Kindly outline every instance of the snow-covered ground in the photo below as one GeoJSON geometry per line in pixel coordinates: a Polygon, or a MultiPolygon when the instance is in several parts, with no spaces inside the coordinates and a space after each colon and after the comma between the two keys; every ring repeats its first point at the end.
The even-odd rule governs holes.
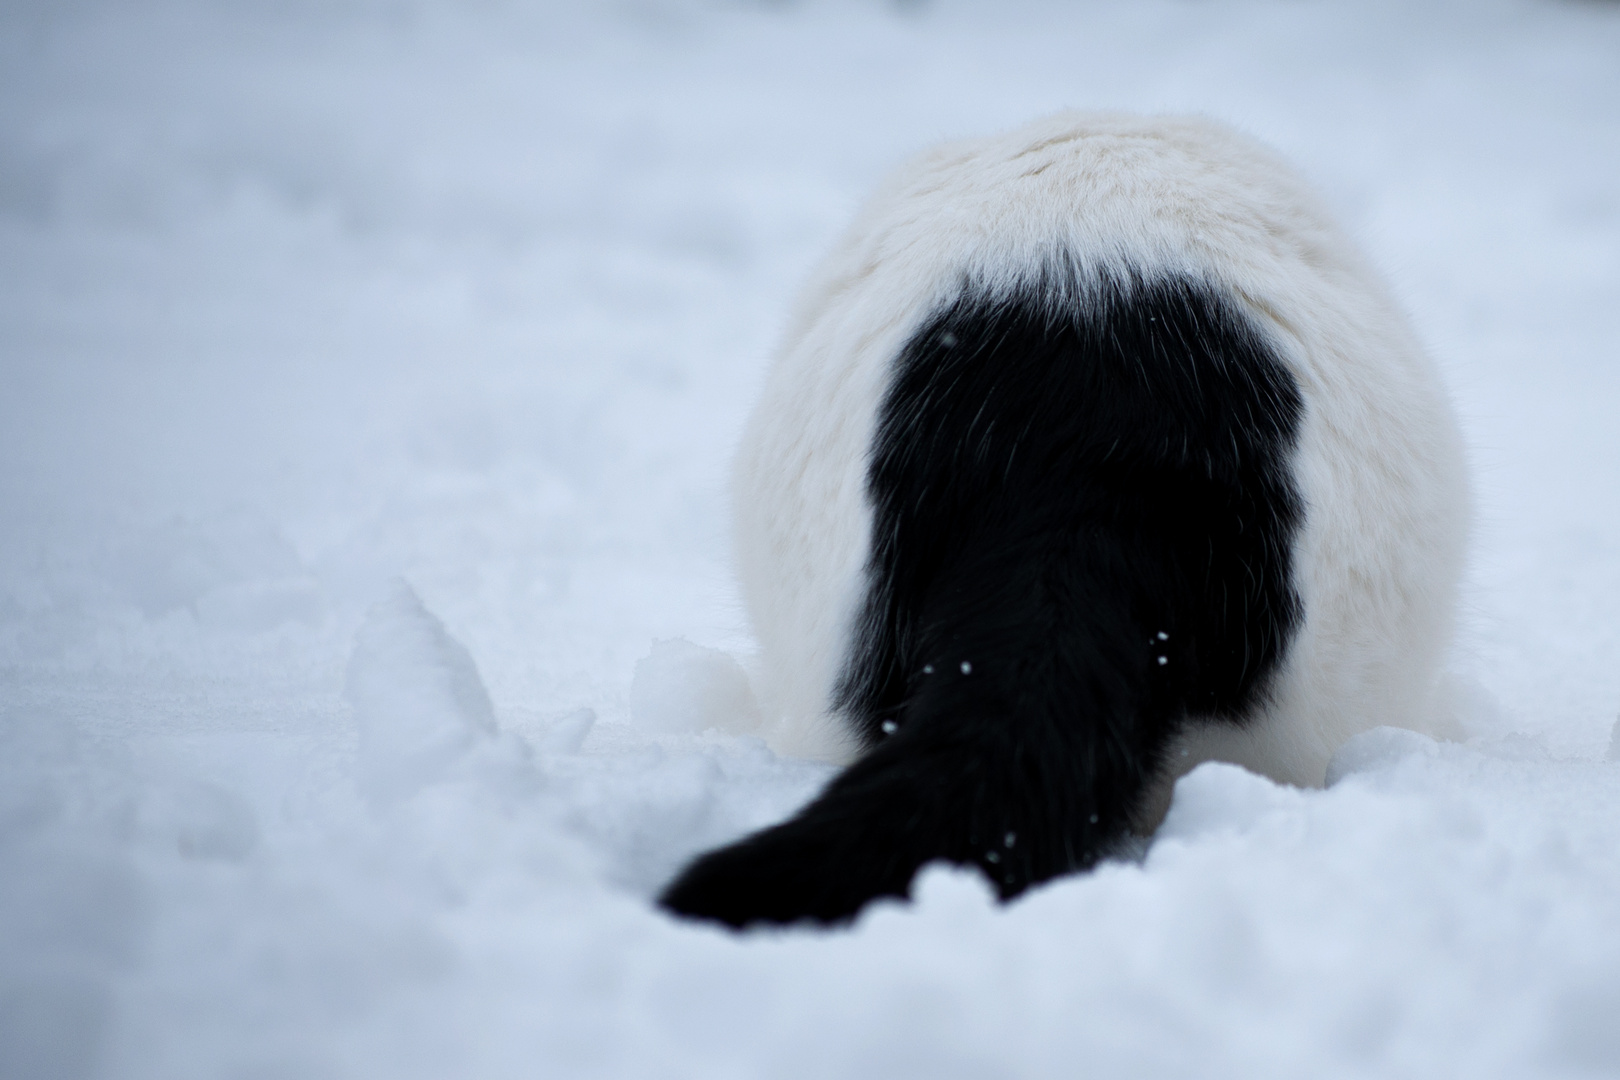
{"type": "Polygon", "coordinates": [[[233,3],[25,0],[0,6],[0,1076],[22,1078],[1190,1076],[1568,1076],[1620,1074],[1620,749],[1610,750],[1620,685],[1620,6],[1591,2],[908,3],[710,0],[524,5],[493,0],[243,0],[233,3]],[[725,463],[796,283],[885,167],[930,140],[996,130],[1066,105],[1205,110],[1254,131],[1300,162],[1388,271],[1452,381],[1475,457],[1479,519],[1457,670],[1470,739],[1450,745],[1376,731],[1342,753],[1327,791],[1294,791],[1216,764],[1190,775],[1146,858],[1052,884],[1003,909],[971,873],[926,870],[912,906],[877,905],[851,931],[732,934],[664,918],[648,899],[690,853],[786,814],[829,775],[749,738],[748,636],[726,566],[725,463]]]}

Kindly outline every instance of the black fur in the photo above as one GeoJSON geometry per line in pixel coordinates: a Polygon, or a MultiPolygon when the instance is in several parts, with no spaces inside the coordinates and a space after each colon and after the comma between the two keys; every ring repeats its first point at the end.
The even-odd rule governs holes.
{"type": "Polygon", "coordinates": [[[916,869],[934,859],[981,867],[1005,899],[1055,875],[1086,868],[1124,835],[1177,727],[1192,716],[1239,724],[1254,711],[1299,619],[1299,601],[1290,584],[1290,550],[1304,511],[1287,468],[1304,407],[1295,382],[1261,335],[1221,291],[1189,278],[1112,279],[1081,293],[1066,273],[1001,299],[974,288],[930,319],[903,349],[881,411],[867,479],[874,520],[864,609],[836,702],[866,742],[867,752],[793,819],[698,859],[666,890],[661,903],[675,912],[729,923],[846,920],[876,896],[905,896],[916,869]]]}

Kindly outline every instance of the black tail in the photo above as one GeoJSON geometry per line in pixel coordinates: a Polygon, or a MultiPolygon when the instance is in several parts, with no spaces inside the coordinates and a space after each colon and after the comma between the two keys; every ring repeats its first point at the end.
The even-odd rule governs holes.
{"type": "Polygon", "coordinates": [[[1109,280],[1082,294],[1065,278],[1008,297],[971,290],[918,331],[901,354],[881,413],[867,482],[875,517],[867,596],[837,703],[868,744],[867,752],[794,819],[698,859],[661,897],[671,911],[731,923],[847,920],[874,896],[904,896],[916,869],[934,859],[980,866],[1005,899],[1053,876],[1087,867],[1124,835],[1175,731],[1189,716],[1239,724],[1252,714],[1300,616],[1290,579],[1290,551],[1303,514],[1288,464],[1304,407],[1292,376],[1237,306],[1212,287],[1183,278],[1109,280]]]}

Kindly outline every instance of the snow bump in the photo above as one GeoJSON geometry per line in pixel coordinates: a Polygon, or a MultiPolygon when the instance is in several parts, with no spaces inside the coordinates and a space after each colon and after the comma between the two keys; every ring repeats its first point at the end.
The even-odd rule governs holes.
{"type": "Polygon", "coordinates": [[[424,605],[406,581],[396,579],[388,596],[371,608],[357,634],[347,669],[346,697],[353,710],[360,737],[359,782],[368,795],[385,800],[407,796],[443,776],[474,744],[497,735],[493,706],[471,655],[424,605]]]}

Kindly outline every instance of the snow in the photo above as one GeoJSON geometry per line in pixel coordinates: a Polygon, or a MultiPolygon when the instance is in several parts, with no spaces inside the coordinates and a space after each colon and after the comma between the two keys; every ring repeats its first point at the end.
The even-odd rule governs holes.
{"type": "Polygon", "coordinates": [[[644,731],[674,733],[711,729],[738,734],[756,734],[762,726],[763,716],[743,666],[728,653],[678,638],[653,642],[648,656],[636,662],[629,692],[633,725],[644,731]]]}
{"type": "Polygon", "coordinates": [[[493,707],[471,656],[424,607],[406,582],[397,580],[388,596],[372,607],[358,631],[348,666],[345,691],[360,736],[355,777],[362,790],[382,799],[409,798],[434,781],[496,730],[493,707]]]}
{"type": "Polygon", "coordinates": [[[642,0],[565,5],[437,0],[76,1],[0,9],[0,1074],[7,1077],[1054,1076],[1584,1076],[1620,1072],[1620,617],[1620,376],[1613,316],[1620,299],[1620,8],[1593,0],[1000,4],[642,0]],[[1465,739],[1446,743],[1379,729],[1341,750],[1327,790],[1299,792],[1218,764],[1190,773],[1151,846],[1001,907],[974,873],[928,868],[910,905],[878,903],[851,930],[730,933],[664,918],[649,899],[690,854],[785,816],[827,780],[826,766],[776,757],[755,737],[748,634],[726,563],[725,464],[798,281],[888,165],[935,138],[993,131],[1065,105],[1203,109],[1255,132],[1301,163],[1390,276],[1453,384],[1475,458],[1479,522],[1455,669],[1465,739]]]}

